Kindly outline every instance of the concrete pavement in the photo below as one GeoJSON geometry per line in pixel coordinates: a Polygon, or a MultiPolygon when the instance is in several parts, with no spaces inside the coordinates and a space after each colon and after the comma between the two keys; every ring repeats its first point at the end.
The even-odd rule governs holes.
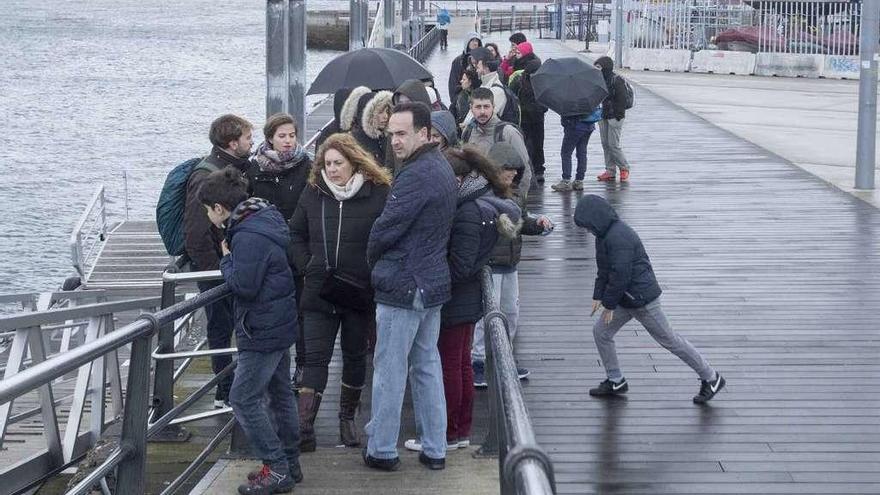
{"type": "MultiPolygon", "coordinates": [[[[622,71],[629,80],[707,121],[784,159],[842,190],[880,208],[880,192],[854,190],[858,95],[858,81],[838,80],[637,71],[622,71]]],[[[606,45],[591,44],[591,52],[581,54],[593,60],[606,53],[606,45]]],[[[582,42],[570,41],[566,45],[575,50],[583,50],[582,42]]],[[[880,188],[880,172],[875,179],[880,188]]]]}

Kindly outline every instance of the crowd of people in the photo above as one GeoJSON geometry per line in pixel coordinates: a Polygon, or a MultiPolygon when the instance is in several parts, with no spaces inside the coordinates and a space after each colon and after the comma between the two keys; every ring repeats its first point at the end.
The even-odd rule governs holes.
{"type": "MultiPolygon", "coordinates": [[[[302,480],[299,454],[316,450],[315,422],[328,381],[328,368],[339,336],[343,362],[338,413],[340,444],[362,448],[363,462],[372,469],[391,471],[399,469],[398,439],[405,388],[410,383],[418,437],[406,440],[403,447],[419,452],[419,461],[430,470],[444,469],[447,451],[469,447],[475,388],[486,387],[481,271],[491,268],[495,301],[508,322],[511,343],[516,336],[519,307],[518,267],[524,235],[549,235],[555,226],[548,216],[531,214],[526,207],[530,186],[544,182],[544,108],[534,97],[529,78],[542,64],[524,35],[515,33],[507,56],[475,35],[453,63],[448,107],[430,81],[409,80],[393,90],[374,91],[365,87],[342,89],[334,95],[334,120],[319,137],[314,158],[303,148],[300,124],[288,114],[271,115],[263,127],[264,140],[253,153],[253,125],[242,117],[224,114],[212,123],[209,134],[212,150],[192,171],[187,182],[184,221],[185,246],[194,270],[220,270],[224,280],[199,284],[203,292],[225,281],[233,296],[206,306],[209,348],[230,348],[233,333],[239,354],[234,378],[219,382],[215,395],[215,407],[231,407],[263,465],[238,488],[241,494],[282,493],[302,480]],[[364,432],[359,431],[357,417],[372,355],[371,412],[364,432]],[[295,372],[291,378],[291,346],[295,346],[295,372]]],[[[688,342],[673,332],[658,305],[659,288],[637,235],[598,196],[587,196],[578,204],[575,222],[597,236],[599,270],[592,309],[605,308],[594,332],[608,377],[591,395],[617,395],[628,390],[614,353],[613,335],[629,318],[637,318],[659,342],[691,365],[704,382],[700,400],[710,400],[724,382],[688,342]]],[[[598,122],[606,155],[606,169],[598,180],[628,180],[628,166],[619,145],[624,112],[613,89],[603,105],[590,115],[563,118],[563,177],[553,190],[581,189],[584,175],[586,143],[598,122]],[[578,173],[571,182],[571,153],[577,149],[578,173]]],[[[612,64],[597,60],[611,88],[616,84],[612,64]]],[[[212,356],[212,368],[217,374],[231,362],[229,356],[212,356]]],[[[525,379],[531,371],[518,366],[518,377],[525,379]]]]}

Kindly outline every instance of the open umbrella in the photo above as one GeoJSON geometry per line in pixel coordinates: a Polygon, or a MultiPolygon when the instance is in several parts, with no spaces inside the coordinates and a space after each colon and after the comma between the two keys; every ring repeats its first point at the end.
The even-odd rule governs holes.
{"type": "Polygon", "coordinates": [[[333,93],[339,89],[365,86],[373,90],[395,89],[403,82],[410,79],[428,79],[434,77],[423,65],[404,52],[396,50],[383,48],[362,48],[336,57],[327,64],[317,76],[306,94],[318,94],[333,93]]]}
{"type": "Polygon", "coordinates": [[[532,74],[531,81],[536,100],[563,116],[589,114],[608,96],[608,91],[601,71],[582,58],[578,57],[566,57],[544,61],[539,70],[532,74]]]}

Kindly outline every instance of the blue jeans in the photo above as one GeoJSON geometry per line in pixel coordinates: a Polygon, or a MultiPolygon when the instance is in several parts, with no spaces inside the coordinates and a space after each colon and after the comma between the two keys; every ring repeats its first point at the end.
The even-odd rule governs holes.
{"type": "Polygon", "coordinates": [[[368,436],[367,455],[380,459],[392,459],[398,457],[397,445],[400,426],[400,419],[408,370],[416,419],[424,452],[430,458],[441,459],[446,457],[446,435],[447,421],[441,362],[438,347],[441,306],[424,309],[420,296],[417,295],[412,309],[379,304],[376,309],[377,339],[373,364],[372,400],[371,419],[365,429],[368,436]]]}
{"type": "Polygon", "coordinates": [[[299,423],[296,402],[291,385],[290,368],[290,351],[286,349],[268,352],[242,351],[238,353],[238,361],[230,395],[230,401],[236,418],[242,427],[250,442],[255,455],[277,472],[287,473],[290,465],[298,462],[299,454],[299,423]],[[268,410],[272,413],[274,422],[270,419],[268,410]],[[268,402],[263,400],[268,394],[268,402]]]}
{"type": "Polygon", "coordinates": [[[592,125],[588,126],[579,123],[575,125],[564,127],[564,132],[561,150],[562,176],[563,180],[571,180],[572,159],[571,155],[576,149],[577,167],[575,180],[583,180],[586,172],[587,164],[587,148],[589,140],[594,128],[592,125]]]}

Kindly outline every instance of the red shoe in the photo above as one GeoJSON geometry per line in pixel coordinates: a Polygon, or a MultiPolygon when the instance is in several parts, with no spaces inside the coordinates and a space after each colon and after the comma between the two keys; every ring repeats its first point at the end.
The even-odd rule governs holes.
{"type": "Polygon", "coordinates": [[[597,180],[599,181],[608,182],[613,182],[615,179],[615,174],[613,174],[606,170],[601,174],[597,176],[597,180]]]}
{"type": "Polygon", "coordinates": [[[628,170],[621,170],[620,175],[620,180],[621,182],[625,182],[628,181],[630,173],[628,170]]]}

